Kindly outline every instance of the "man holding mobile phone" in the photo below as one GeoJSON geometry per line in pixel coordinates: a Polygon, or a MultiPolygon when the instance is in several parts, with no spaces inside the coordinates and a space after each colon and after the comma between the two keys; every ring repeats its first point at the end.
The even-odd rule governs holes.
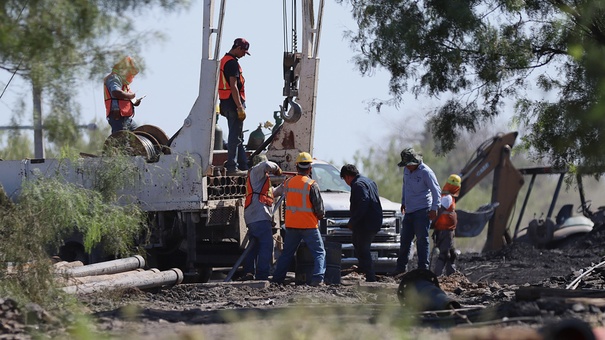
{"type": "Polygon", "coordinates": [[[134,58],[127,56],[113,66],[112,71],[109,75],[104,78],[104,99],[105,103],[107,120],[112,129],[112,134],[118,131],[124,130],[128,130],[132,131],[136,129],[137,125],[132,118],[134,117],[134,107],[140,105],[141,101],[145,96],[136,99],[135,93],[130,90],[130,84],[139,72],[139,69],[134,58]]]}

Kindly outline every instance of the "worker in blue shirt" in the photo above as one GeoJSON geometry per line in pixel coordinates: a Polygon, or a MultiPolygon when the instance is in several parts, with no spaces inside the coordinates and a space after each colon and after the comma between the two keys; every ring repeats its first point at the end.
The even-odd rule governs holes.
{"type": "Polygon", "coordinates": [[[430,250],[429,232],[431,221],[436,220],[441,194],[441,190],[433,170],[422,161],[422,155],[418,153],[412,148],[406,148],[401,153],[401,161],[397,165],[404,168],[402,191],[401,210],[404,215],[400,244],[399,255],[395,271],[390,273],[393,276],[398,276],[407,271],[408,263],[411,256],[412,244],[415,236],[417,244],[418,269],[429,270],[430,260],[429,256],[430,250]]]}

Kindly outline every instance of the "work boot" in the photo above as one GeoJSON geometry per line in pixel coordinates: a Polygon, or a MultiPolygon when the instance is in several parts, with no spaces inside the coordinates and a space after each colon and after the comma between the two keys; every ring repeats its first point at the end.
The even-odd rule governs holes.
{"type": "Polygon", "coordinates": [[[308,285],[315,287],[322,287],[327,285],[322,281],[313,281],[308,285]]]}

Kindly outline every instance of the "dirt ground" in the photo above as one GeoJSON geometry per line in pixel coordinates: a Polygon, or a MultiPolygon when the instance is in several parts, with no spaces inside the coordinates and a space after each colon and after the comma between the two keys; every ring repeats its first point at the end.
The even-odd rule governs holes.
{"type": "MultiPolygon", "coordinates": [[[[429,312],[415,311],[403,307],[399,300],[398,290],[401,279],[379,275],[377,283],[365,283],[363,276],[355,272],[343,272],[340,285],[317,287],[291,284],[277,285],[262,281],[235,282],[223,284],[220,276],[208,284],[182,284],[146,292],[133,289],[119,293],[90,295],[81,297],[91,316],[97,321],[99,333],[118,339],[128,338],[135,339],[273,339],[289,337],[308,338],[322,336],[342,338],[348,337],[361,338],[367,336],[386,339],[398,337],[404,326],[407,335],[425,339],[458,339],[456,331],[497,326],[509,333],[515,327],[544,331],[569,319],[580,319],[597,331],[605,322],[605,269],[587,270],[602,261],[605,242],[605,228],[599,227],[589,234],[557,249],[537,249],[525,243],[516,243],[498,252],[484,254],[476,253],[462,253],[457,264],[459,272],[449,277],[439,278],[438,287],[446,294],[448,301],[455,301],[461,305],[453,311],[429,312]],[[582,273],[586,274],[573,290],[567,288],[582,273]]],[[[405,305],[409,307],[414,303],[408,295],[405,305]]]]}

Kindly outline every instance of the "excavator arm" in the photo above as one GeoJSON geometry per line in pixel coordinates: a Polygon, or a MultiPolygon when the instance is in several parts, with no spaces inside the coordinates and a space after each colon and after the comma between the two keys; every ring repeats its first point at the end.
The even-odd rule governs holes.
{"type": "Polygon", "coordinates": [[[460,172],[462,183],[458,201],[462,198],[489,174],[494,172],[492,191],[492,202],[499,202],[489,222],[487,240],[483,250],[490,251],[501,249],[505,245],[511,243],[511,237],[507,230],[507,225],[519,192],[524,183],[523,175],[513,165],[510,159],[511,151],[517,136],[517,131],[505,134],[499,134],[482,144],[477,150],[475,155],[460,172]]]}

